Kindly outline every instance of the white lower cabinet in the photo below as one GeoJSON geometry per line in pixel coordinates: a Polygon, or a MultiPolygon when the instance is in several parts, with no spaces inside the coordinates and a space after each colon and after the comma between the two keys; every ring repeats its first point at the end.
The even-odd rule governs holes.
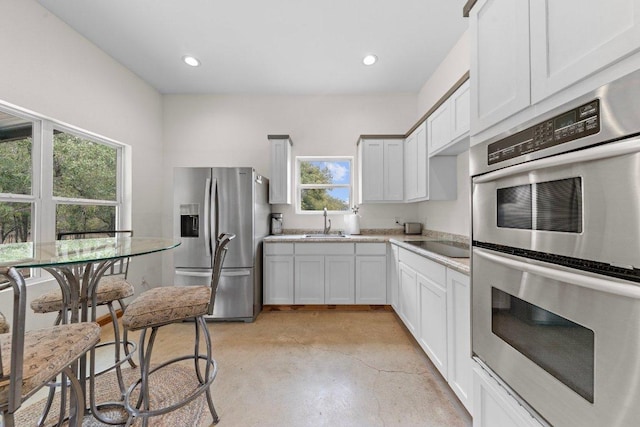
{"type": "Polygon", "coordinates": [[[506,390],[479,365],[474,362],[473,369],[474,399],[473,427],[541,427],[542,425],[525,410],[506,390]]]}
{"type": "Polygon", "coordinates": [[[265,242],[264,249],[263,304],[387,304],[387,268],[386,243],[279,243],[265,242]]]}
{"type": "Polygon", "coordinates": [[[408,329],[415,337],[417,333],[419,324],[418,311],[418,292],[417,273],[410,267],[402,262],[399,262],[399,309],[398,313],[408,329]]]}
{"type": "Polygon", "coordinates": [[[473,379],[471,352],[470,289],[468,276],[403,248],[398,248],[398,269],[399,273],[398,294],[398,303],[394,308],[403,322],[469,412],[473,415],[472,395],[473,379]]]}
{"type": "Polygon", "coordinates": [[[399,291],[399,263],[398,256],[399,248],[395,245],[388,245],[387,256],[387,270],[388,274],[387,281],[387,297],[390,304],[397,313],[399,309],[398,293],[399,291]]]}
{"type": "Polygon", "coordinates": [[[469,276],[451,269],[447,269],[447,349],[448,357],[447,368],[449,385],[469,412],[473,413],[472,408],[473,400],[472,396],[473,378],[472,369],[473,363],[471,349],[471,293],[469,276]]]}
{"type": "Polygon", "coordinates": [[[275,243],[273,244],[264,244],[264,250],[263,303],[279,305],[294,303],[294,271],[293,244],[289,243],[275,243]]]}
{"type": "Polygon", "coordinates": [[[387,244],[375,243],[356,243],[356,266],[355,299],[356,304],[387,304],[387,275],[386,270],[387,266],[386,249],[387,244]]]}
{"type": "Polygon", "coordinates": [[[448,379],[447,364],[447,296],[446,288],[440,284],[420,274],[416,274],[420,293],[419,298],[420,325],[418,342],[445,379],[448,379]]]}
{"type": "Polygon", "coordinates": [[[324,286],[324,304],[354,304],[354,256],[342,255],[344,256],[324,256],[325,263],[324,286]]]}
{"type": "Polygon", "coordinates": [[[325,300],[325,261],[323,256],[315,256],[305,255],[305,256],[295,256],[294,304],[324,304],[325,300]]]}

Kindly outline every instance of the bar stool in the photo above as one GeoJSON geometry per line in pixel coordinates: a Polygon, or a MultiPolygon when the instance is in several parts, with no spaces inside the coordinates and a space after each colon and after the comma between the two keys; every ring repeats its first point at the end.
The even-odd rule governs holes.
{"type": "MultiPolygon", "coordinates": [[[[26,300],[26,285],[23,277],[16,268],[0,268],[0,280],[0,290],[13,288],[14,297],[13,304],[13,315],[11,332],[0,334],[0,409],[5,427],[15,427],[14,414],[23,402],[62,372],[69,380],[72,394],[71,399],[73,412],[69,416],[69,425],[74,427],[81,426],[84,413],[84,396],[81,385],[70,367],[83,355],[99,342],[101,328],[96,323],[88,322],[58,325],[40,330],[25,332],[26,300]]],[[[66,388],[62,388],[61,407],[66,408],[66,388]]],[[[64,417],[61,417],[57,425],[62,425],[64,417]]]]}
{"type": "Polygon", "coordinates": [[[142,418],[142,426],[147,427],[149,417],[165,414],[186,405],[205,392],[214,425],[220,421],[214,407],[210,387],[217,374],[217,364],[212,355],[211,337],[203,316],[213,314],[215,297],[228,244],[235,238],[235,234],[220,234],[214,256],[213,271],[210,286],[161,286],[144,292],[127,307],[122,319],[124,328],[133,331],[141,330],[138,346],[140,370],[140,377],[128,390],[123,401],[130,415],[127,426],[131,425],[136,418],[142,418]],[[176,403],[162,408],[151,408],[149,383],[150,375],[165,367],[185,360],[193,360],[198,383],[193,391],[176,403]],[[190,319],[194,319],[195,331],[195,342],[193,354],[188,354],[171,359],[151,368],[151,359],[154,342],[159,328],[169,324],[181,322],[190,319]],[[206,352],[202,353],[199,348],[201,334],[204,339],[206,352]],[[134,405],[131,396],[135,390],[139,390],[139,396],[134,405]],[[204,376],[200,365],[200,361],[205,361],[204,376]],[[151,330],[148,340],[145,335],[151,330]]]}
{"type": "MultiPolygon", "coordinates": [[[[120,390],[123,396],[126,391],[126,386],[122,376],[121,365],[127,361],[132,368],[138,367],[131,358],[136,347],[134,342],[128,340],[125,329],[121,340],[117,312],[113,303],[118,303],[123,313],[126,307],[124,299],[135,294],[134,287],[127,280],[130,258],[122,258],[115,263],[103,275],[96,289],[97,306],[106,306],[108,309],[114,334],[114,341],[101,342],[95,348],[114,346],[114,362],[95,374],[93,378],[115,369],[120,390]],[[121,359],[121,347],[126,355],[121,359]]],[[[65,305],[61,290],[57,288],[32,300],[29,307],[36,313],[58,313],[54,325],[63,323],[65,305]]],[[[91,231],[63,232],[58,234],[58,240],[69,239],[73,240],[108,236],[132,236],[133,232],[129,230],[109,230],[107,231],[91,231]]],[[[59,383],[51,383],[49,393],[43,414],[37,426],[42,426],[49,412],[55,396],[55,390],[59,383]]],[[[95,396],[94,383],[92,380],[90,390],[91,402],[94,402],[93,396],[95,396]]],[[[88,303],[90,307],[93,301],[89,299],[88,303]]]]}

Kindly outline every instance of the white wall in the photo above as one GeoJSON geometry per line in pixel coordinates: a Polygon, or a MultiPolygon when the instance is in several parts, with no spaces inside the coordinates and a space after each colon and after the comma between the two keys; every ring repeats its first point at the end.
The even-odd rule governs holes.
{"type": "Polygon", "coordinates": [[[418,95],[418,107],[416,121],[423,115],[470,69],[470,46],[469,31],[466,30],[436,70],[423,86],[418,95]]]}
{"type": "MultiPolygon", "coordinates": [[[[252,166],[268,178],[270,153],[267,134],[289,134],[293,140],[292,156],[356,156],[358,137],[362,134],[403,134],[412,124],[416,102],[416,94],[398,94],[393,95],[341,96],[289,96],[165,95],[164,112],[165,170],[176,166],[252,166]]],[[[417,220],[417,207],[413,205],[366,205],[361,208],[361,228],[391,228],[395,226],[393,219],[398,216],[408,220],[417,220]]],[[[297,215],[293,205],[273,205],[273,211],[284,213],[284,228],[322,229],[322,217],[317,215],[297,215]]],[[[170,201],[165,206],[165,231],[171,230],[170,201]]],[[[333,229],[343,228],[342,214],[332,218],[333,229]]],[[[166,194],[170,194],[171,179],[165,180],[166,194]]]]}
{"type": "Polygon", "coordinates": [[[420,203],[419,212],[420,221],[424,224],[426,229],[441,231],[466,236],[470,236],[470,188],[469,165],[469,153],[468,150],[457,156],[457,196],[456,200],[448,201],[431,201],[420,203]]]}
{"type": "MultiPolygon", "coordinates": [[[[419,203],[419,217],[427,229],[441,231],[468,236],[470,232],[470,187],[468,157],[468,151],[459,155],[457,159],[457,199],[453,201],[432,201],[419,203]]],[[[470,68],[469,34],[467,30],[462,36],[438,68],[422,88],[418,96],[418,111],[416,120],[429,110],[470,68]]]]}
{"type": "MultiPolygon", "coordinates": [[[[162,99],[159,93],[59,20],[33,0],[0,0],[0,50],[2,54],[0,86],[0,99],[9,103],[119,141],[132,146],[132,186],[133,210],[132,226],[137,236],[162,234],[161,220],[162,194],[161,177],[164,172],[162,165],[162,99]]],[[[132,264],[130,277],[135,285],[145,280],[157,284],[161,279],[159,264],[163,257],[159,255],[150,255],[137,258],[132,264]]],[[[44,289],[45,285],[30,287],[29,294],[32,298],[44,289]]],[[[9,314],[11,310],[0,304],[0,310],[9,314]]],[[[37,322],[47,316],[37,315],[37,322]]]]}

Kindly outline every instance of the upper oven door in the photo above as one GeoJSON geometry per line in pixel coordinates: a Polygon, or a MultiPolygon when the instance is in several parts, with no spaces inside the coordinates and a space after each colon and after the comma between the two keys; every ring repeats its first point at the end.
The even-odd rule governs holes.
{"type": "Polygon", "coordinates": [[[640,268],[640,192],[637,187],[640,180],[640,139],[634,138],[526,163],[473,178],[473,240],[477,241],[602,262],[619,266],[640,268]]]}

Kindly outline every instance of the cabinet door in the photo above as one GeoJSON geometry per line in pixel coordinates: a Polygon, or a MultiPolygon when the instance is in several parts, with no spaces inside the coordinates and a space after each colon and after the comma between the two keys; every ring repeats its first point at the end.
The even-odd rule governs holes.
{"type": "Polygon", "coordinates": [[[471,353],[471,326],[470,283],[469,276],[447,268],[447,312],[448,344],[448,383],[468,411],[473,415],[472,406],[472,399],[473,373],[471,353]]]}
{"type": "Polygon", "coordinates": [[[529,42],[529,0],[480,0],[471,11],[469,24],[471,40],[471,135],[476,134],[484,130],[530,105],[530,65],[529,42]]]}
{"type": "Polygon", "coordinates": [[[362,182],[362,202],[375,201],[384,201],[384,140],[362,140],[362,153],[361,178],[362,182]]]}
{"type": "Polygon", "coordinates": [[[403,201],[404,197],[404,170],[403,166],[404,162],[404,144],[402,140],[384,140],[384,175],[383,179],[384,189],[384,200],[389,201],[403,201]]]}
{"type": "Polygon", "coordinates": [[[448,144],[452,138],[451,130],[452,128],[451,107],[450,99],[445,102],[429,116],[427,120],[428,134],[429,152],[432,153],[437,151],[448,144]]]}
{"type": "Polygon", "coordinates": [[[405,160],[404,164],[405,186],[405,190],[406,200],[411,200],[417,198],[418,188],[417,180],[418,168],[418,155],[416,134],[414,132],[405,139],[405,160]]]}
{"type": "Polygon", "coordinates": [[[386,264],[386,256],[356,256],[356,281],[355,285],[356,299],[356,304],[387,304],[386,264]]]}
{"type": "Polygon", "coordinates": [[[447,299],[445,284],[438,283],[422,275],[418,274],[417,279],[420,295],[419,294],[420,302],[419,308],[420,316],[420,329],[418,341],[423,349],[446,380],[448,378],[447,365],[447,299]]]}
{"type": "Polygon", "coordinates": [[[474,372],[474,402],[473,427],[541,427],[541,424],[535,419],[502,387],[482,368],[478,364],[474,364],[473,370],[474,372]]]}
{"type": "Polygon", "coordinates": [[[450,103],[451,117],[451,140],[454,141],[470,131],[470,84],[468,80],[460,86],[452,95],[449,102],[450,103]]]}
{"type": "Polygon", "coordinates": [[[294,300],[294,260],[293,256],[265,256],[264,275],[264,287],[263,304],[293,304],[294,300]]]}
{"type": "Polygon", "coordinates": [[[324,256],[295,256],[295,283],[294,304],[324,304],[325,281],[324,278],[324,256]]]}
{"type": "Polygon", "coordinates": [[[544,1],[531,1],[531,88],[532,104],[537,102],[606,67],[640,49],[640,0],[582,0],[544,1]]]}
{"type": "Polygon", "coordinates": [[[416,272],[405,264],[401,262],[399,264],[400,277],[399,288],[399,305],[400,307],[399,314],[406,326],[413,335],[417,336],[419,316],[418,315],[418,297],[417,276],[416,272]]]}
{"type": "Polygon", "coordinates": [[[271,177],[269,181],[269,203],[274,204],[291,204],[290,189],[290,139],[270,139],[271,149],[271,177]]]}
{"type": "Polygon", "coordinates": [[[390,244],[388,251],[388,296],[389,302],[394,310],[399,313],[398,295],[399,289],[399,264],[398,253],[399,249],[396,245],[390,244]]]}
{"type": "Polygon", "coordinates": [[[415,130],[416,140],[417,163],[416,180],[416,193],[414,199],[426,200],[429,195],[429,167],[428,158],[427,135],[427,125],[425,121],[415,130]]]}
{"type": "Polygon", "coordinates": [[[341,255],[343,256],[325,256],[325,304],[353,304],[355,300],[354,289],[354,282],[355,278],[354,267],[354,256],[341,255]]]}

